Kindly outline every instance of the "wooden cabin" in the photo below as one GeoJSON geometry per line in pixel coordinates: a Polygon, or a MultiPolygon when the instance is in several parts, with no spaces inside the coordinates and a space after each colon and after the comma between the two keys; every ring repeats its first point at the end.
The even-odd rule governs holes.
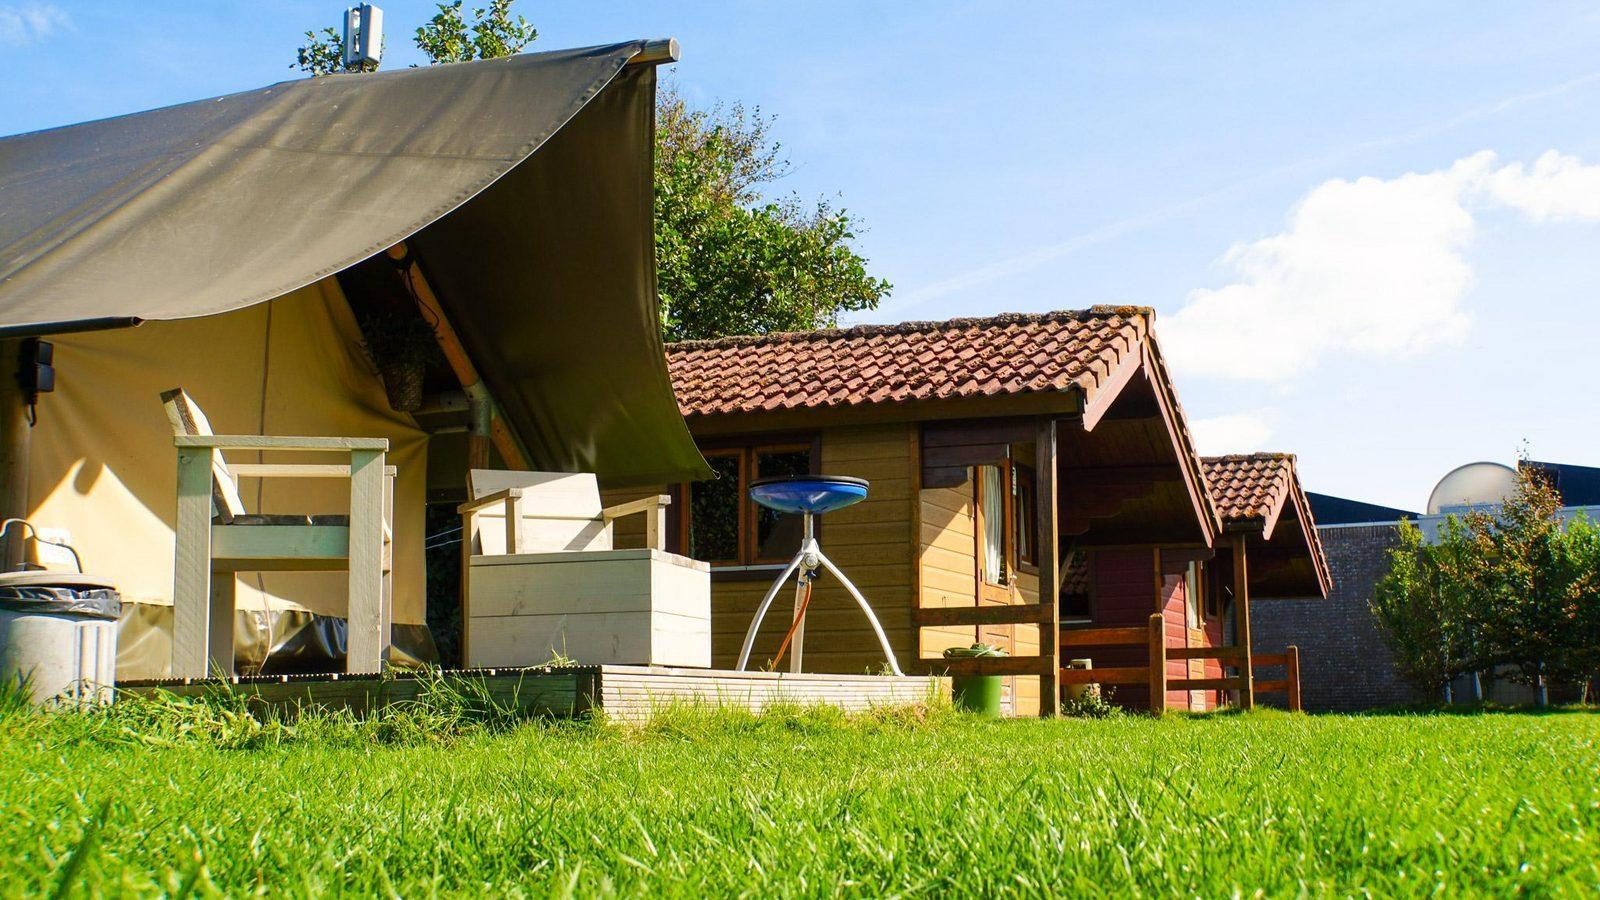
{"type": "MultiPolygon", "coordinates": [[[[1097,677],[1062,673],[1063,664],[1077,658],[1129,680],[1150,667],[1149,618],[1159,612],[1166,622],[1162,639],[1173,651],[1221,646],[1228,608],[1213,558],[1227,539],[1155,338],[1152,310],[1133,306],[686,342],[668,346],[668,362],[681,410],[717,479],[661,487],[675,495],[669,527],[673,550],[713,563],[713,666],[731,669],[760,598],[798,546],[798,522],[758,508],[746,498],[749,482],[767,476],[807,473],[857,476],[872,482],[867,501],[823,517],[818,536],[827,553],[864,590],[907,672],[978,670],[1006,675],[1005,704],[1016,715],[1055,711],[1061,681],[1097,677]],[[1011,655],[1002,661],[946,661],[942,651],[977,641],[998,645],[1011,655]]],[[[807,615],[805,670],[851,674],[881,669],[883,653],[863,617],[835,580],[823,578],[807,615]]],[[[773,614],[758,635],[751,666],[773,658],[790,616],[773,614]]],[[[1165,692],[1165,706],[1210,707],[1220,700],[1217,692],[1174,690],[1165,692]]],[[[1130,680],[1117,687],[1117,701],[1148,706],[1149,690],[1130,680]]],[[[1166,664],[1175,684],[1189,676],[1191,662],[1174,659],[1166,664]]]]}
{"type": "MultiPolygon", "coordinates": [[[[1301,598],[1327,598],[1332,587],[1331,574],[1312,514],[1311,505],[1299,479],[1294,455],[1285,453],[1252,453],[1203,458],[1208,486],[1222,522],[1225,538],[1214,569],[1211,588],[1233,605],[1235,614],[1224,618],[1223,646],[1252,646],[1249,601],[1301,598]]],[[[1299,709],[1297,649],[1285,654],[1253,654],[1240,703],[1253,704],[1255,692],[1283,692],[1289,694],[1288,706],[1299,709]],[[1282,682],[1256,680],[1257,667],[1283,665],[1290,670],[1282,682]]],[[[1204,673],[1195,677],[1215,678],[1223,675],[1217,663],[1208,663],[1204,673]]]]}

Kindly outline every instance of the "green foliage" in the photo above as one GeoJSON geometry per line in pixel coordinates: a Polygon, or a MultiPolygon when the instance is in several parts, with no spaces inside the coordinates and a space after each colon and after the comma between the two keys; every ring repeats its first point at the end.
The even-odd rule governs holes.
{"type": "Polygon", "coordinates": [[[438,4],[438,11],[427,24],[415,30],[415,43],[433,64],[500,58],[520,52],[537,38],[537,30],[520,15],[512,17],[511,10],[514,0],[491,0],[489,7],[474,9],[470,26],[463,15],[461,0],[438,4]]]}
{"type": "Polygon", "coordinates": [[[1460,566],[1461,560],[1474,558],[1476,551],[1462,522],[1451,516],[1442,529],[1438,544],[1426,544],[1419,528],[1409,521],[1400,522],[1398,546],[1390,552],[1390,571],[1376,584],[1370,605],[1380,632],[1392,652],[1401,675],[1426,694],[1438,694],[1449,681],[1469,668],[1466,636],[1469,618],[1477,612],[1481,591],[1474,574],[1460,566]]]}
{"type": "Polygon", "coordinates": [[[1582,516],[1563,526],[1558,517],[1560,497],[1538,470],[1525,466],[1520,469],[1517,491],[1495,513],[1473,512],[1462,518],[1448,517],[1435,543],[1427,544],[1416,526],[1402,522],[1399,545],[1390,554],[1390,571],[1378,584],[1370,606],[1403,674],[1423,691],[1436,692],[1456,676],[1510,666],[1523,681],[1579,684],[1593,678],[1600,663],[1600,528],[1582,516]]]}
{"type": "Polygon", "coordinates": [[[777,201],[763,198],[762,190],[789,171],[780,146],[769,134],[771,119],[739,105],[707,111],[691,109],[679,95],[667,88],[658,99],[655,181],[656,244],[663,330],[668,341],[828,327],[836,324],[841,313],[875,308],[892,286],[866,272],[866,261],[852,247],[857,225],[848,213],[823,201],[809,207],[792,197],[777,201]]]}
{"type": "MultiPolygon", "coordinates": [[[[763,716],[679,709],[641,727],[533,722],[513,728],[470,724],[449,738],[381,737],[350,720],[303,715],[283,741],[217,740],[198,728],[167,744],[86,736],[88,716],[44,713],[0,719],[0,896],[34,896],[75,881],[87,895],[690,896],[1592,896],[1600,887],[1600,786],[1593,771],[1600,716],[1579,712],[1534,716],[1236,716],[992,722],[948,712],[884,711],[853,717],[831,710],[777,709],[763,716]]],[[[182,718],[159,726],[175,735],[182,718]]]]}
{"type": "Polygon", "coordinates": [[[297,60],[289,67],[299,69],[313,76],[350,72],[372,72],[378,70],[378,63],[363,63],[355,67],[346,67],[343,60],[343,38],[334,28],[325,28],[320,32],[308,30],[304,35],[306,43],[297,49],[297,60]]]}
{"type": "Polygon", "coordinates": [[[1081,696],[1076,698],[1065,696],[1061,701],[1061,715],[1071,718],[1098,719],[1118,718],[1127,715],[1126,711],[1114,702],[1115,687],[1096,685],[1087,685],[1081,696]]]}

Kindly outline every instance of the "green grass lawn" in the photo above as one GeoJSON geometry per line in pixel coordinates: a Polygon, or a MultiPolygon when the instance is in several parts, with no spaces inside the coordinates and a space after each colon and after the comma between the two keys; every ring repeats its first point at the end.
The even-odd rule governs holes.
{"type": "Polygon", "coordinates": [[[1315,717],[1267,713],[1191,718],[987,722],[944,711],[853,719],[818,712],[746,717],[675,714],[641,730],[588,724],[461,727],[401,716],[386,722],[310,721],[291,733],[206,707],[85,717],[11,712],[0,719],[0,895],[15,896],[86,884],[103,894],[474,894],[834,895],[1132,893],[1218,897],[1231,894],[1596,894],[1600,886],[1600,717],[1592,713],[1315,717]]]}

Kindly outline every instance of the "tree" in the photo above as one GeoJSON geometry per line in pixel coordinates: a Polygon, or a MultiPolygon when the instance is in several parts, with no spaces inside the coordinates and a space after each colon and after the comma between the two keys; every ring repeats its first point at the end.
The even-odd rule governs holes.
{"type": "Polygon", "coordinates": [[[892,286],[867,273],[866,262],[852,247],[857,225],[847,212],[821,200],[809,208],[792,196],[778,201],[763,198],[762,188],[781,179],[790,169],[781,147],[768,133],[772,119],[738,105],[706,111],[691,109],[675,91],[666,89],[658,100],[655,217],[659,293],[664,334],[670,341],[835,326],[841,313],[875,308],[892,286]]]}
{"type": "Polygon", "coordinates": [[[1458,674],[1510,668],[1515,678],[1536,685],[1539,704],[1544,705],[1548,683],[1587,684],[1600,668],[1600,527],[1581,517],[1563,524],[1559,494],[1536,466],[1520,465],[1516,490],[1494,512],[1474,511],[1461,518],[1449,517],[1433,543],[1424,542],[1420,531],[1408,522],[1401,524],[1399,545],[1390,554],[1391,571],[1377,584],[1370,606],[1402,673],[1422,690],[1437,690],[1458,674]]]}
{"type": "MultiPolygon", "coordinates": [[[[694,110],[673,90],[665,87],[658,97],[654,211],[657,272],[663,334],[669,341],[835,326],[842,313],[874,309],[892,286],[868,273],[866,260],[853,247],[860,225],[849,213],[824,200],[809,204],[792,195],[774,198],[766,191],[789,172],[789,163],[769,131],[772,119],[740,105],[694,110]]],[[[510,10],[515,0],[492,0],[487,8],[475,9],[469,25],[459,1],[439,4],[433,19],[416,30],[415,43],[432,64],[494,58],[517,53],[537,38],[537,30],[510,10]]],[[[306,34],[307,44],[298,50],[296,66],[315,76],[344,71],[340,38],[332,28],[306,34]]]]}
{"type": "Polygon", "coordinates": [[[438,11],[430,21],[415,31],[415,43],[433,64],[499,58],[517,53],[537,38],[537,30],[520,15],[512,17],[510,10],[514,0],[491,0],[488,9],[475,9],[470,30],[462,14],[462,0],[438,4],[438,11]]]}
{"type": "Polygon", "coordinates": [[[307,42],[297,50],[297,62],[290,65],[315,76],[349,72],[370,72],[378,70],[378,63],[363,63],[355,67],[347,67],[344,62],[343,39],[333,28],[324,28],[320,33],[309,29],[304,36],[307,42]]]}
{"type": "Polygon", "coordinates": [[[1400,674],[1426,695],[1438,695],[1451,681],[1469,667],[1469,644],[1462,616],[1474,605],[1469,598],[1481,591],[1481,584],[1461,564],[1476,551],[1468,530],[1462,521],[1452,516],[1446,521],[1437,544],[1427,544],[1419,527],[1407,520],[1400,521],[1397,547],[1390,551],[1390,571],[1376,584],[1370,606],[1383,639],[1392,652],[1400,674]]]}
{"type": "Polygon", "coordinates": [[[1484,617],[1486,639],[1500,662],[1515,666],[1521,678],[1539,688],[1542,705],[1546,680],[1565,665],[1570,634],[1567,620],[1570,607],[1567,596],[1572,580],[1565,534],[1557,515],[1562,501],[1547,479],[1527,465],[1519,468],[1517,488],[1493,516],[1484,515],[1477,528],[1483,551],[1489,558],[1490,595],[1484,617]]]}

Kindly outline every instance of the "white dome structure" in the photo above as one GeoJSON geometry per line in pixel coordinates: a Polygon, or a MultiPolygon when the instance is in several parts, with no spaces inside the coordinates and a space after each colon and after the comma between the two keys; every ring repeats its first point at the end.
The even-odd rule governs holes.
{"type": "Polygon", "coordinates": [[[1438,482],[1430,494],[1426,509],[1427,515],[1439,515],[1454,509],[1500,504],[1516,491],[1517,473],[1514,468],[1497,462],[1480,461],[1466,464],[1453,469],[1438,482]]]}

